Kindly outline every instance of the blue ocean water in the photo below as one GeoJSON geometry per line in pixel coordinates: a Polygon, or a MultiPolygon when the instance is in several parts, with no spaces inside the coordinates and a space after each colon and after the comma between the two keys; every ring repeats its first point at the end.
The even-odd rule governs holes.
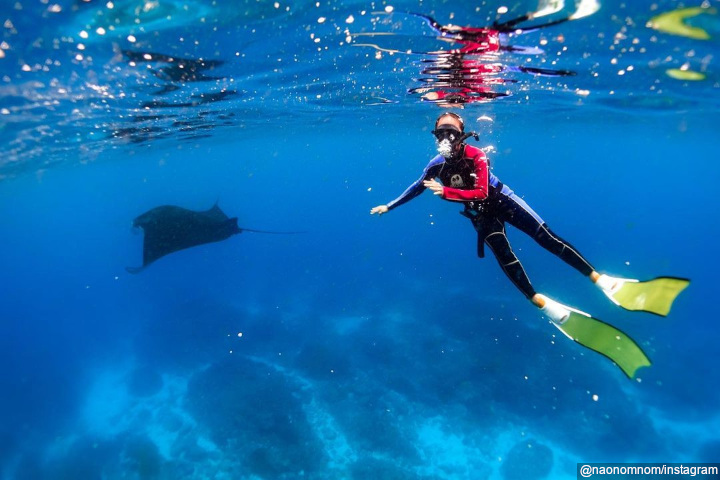
{"type": "MultiPolygon", "coordinates": [[[[537,3],[409,1],[229,2],[118,0],[114,1],[2,1],[0,59],[0,262],[2,266],[0,358],[0,479],[575,479],[577,462],[708,462],[720,460],[720,404],[713,245],[720,231],[717,213],[718,39],[717,1],[694,4],[607,1],[591,16],[509,39],[510,43],[544,50],[468,58],[503,68],[474,81],[471,98],[451,106],[489,149],[493,171],[603,272],[641,280],[667,274],[693,280],[666,318],[619,309],[587,280],[512,227],[507,233],[537,290],[617,326],[637,340],[654,363],[631,381],[609,360],[567,339],[509,283],[493,258],[476,258],[476,234],[457,204],[426,194],[378,219],[369,210],[396,197],[418,177],[435,150],[431,126],[443,108],[422,95],[439,89],[447,71],[426,71],[439,56],[427,52],[449,48],[416,13],[459,25],[489,26],[494,20],[537,10],[537,3]],[[292,235],[244,233],[227,240],[177,252],[132,275],[124,267],[142,264],[142,234],[130,228],[134,218],[155,206],[171,204],[202,211],[216,203],[245,228],[304,232],[292,235]],[[682,7],[704,8],[685,22],[709,33],[710,40],[675,35],[648,27],[650,18],[682,7]],[[519,66],[574,71],[574,76],[538,76],[517,70],[519,66]],[[699,72],[702,80],[673,79],[671,69],[699,72]]],[[[555,19],[575,9],[570,1],[555,19]]]]}

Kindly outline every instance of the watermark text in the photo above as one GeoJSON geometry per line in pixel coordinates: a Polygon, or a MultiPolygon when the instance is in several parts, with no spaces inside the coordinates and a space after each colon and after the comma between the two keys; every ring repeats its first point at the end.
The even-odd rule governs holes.
{"type": "Polygon", "coordinates": [[[577,479],[595,478],[607,480],[618,478],[658,479],[680,479],[684,478],[711,479],[720,479],[720,464],[715,463],[711,464],[691,463],[683,464],[675,463],[577,463],[577,479]]]}

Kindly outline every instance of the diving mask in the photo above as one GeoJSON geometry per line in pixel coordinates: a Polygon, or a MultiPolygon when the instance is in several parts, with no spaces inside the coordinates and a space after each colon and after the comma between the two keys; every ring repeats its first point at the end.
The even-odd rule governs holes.
{"type": "Polygon", "coordinates": [[[456,151],[456,147],[463,141],[464,137],[461,131],[460,131],[451,125],[440,125],[432,132],[436,138],[436,145],[438,153],[447,159],[452,157],[456,151]]]}

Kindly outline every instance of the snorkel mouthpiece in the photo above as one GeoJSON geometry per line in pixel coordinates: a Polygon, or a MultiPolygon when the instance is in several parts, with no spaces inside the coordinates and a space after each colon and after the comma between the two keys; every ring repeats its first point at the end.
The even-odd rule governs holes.
{"type": "Polygon", "coordinates": [[[436,141],[437,149],[438,153],[447,159],[451,157],[453,153],[453,145],[448,138],[444,138],[446,139],[436,141]]]}
{"type": "Polygon", "coordinates": [[[436,138],[436,144],[438,153],[447,159],[453,156],[457,146],[462,142],[463,133],[456,128],[445,125],[440,125],[432,132],[436,138]]]}
{"type": "Polygon", "coordinates": [[[458,152],[458,147],[468,138],[473,137],[476,141],[479,140],[479,135],[475,132],[470,132],[464,133],[451,128],[439,128],[432,132],[436,137],[436,146],[438,153],[447,159],[451,158],[458,152]]]}

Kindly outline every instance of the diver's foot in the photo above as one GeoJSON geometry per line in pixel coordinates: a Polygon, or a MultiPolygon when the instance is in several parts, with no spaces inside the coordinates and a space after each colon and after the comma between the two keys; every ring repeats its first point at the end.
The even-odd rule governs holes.
{"type": "Polygon", "coordinates": [[[559,325],[561,325],[567,321],[570,315],[571,311],[569,308],[564,305],[541,294],[535,294],[539,302],[533,302],[537,305],[542,304],[540,308],[543,313],[553,322],[559,325]]]}
{"type": "MultiPolygon", "coordinates": [[[[612,298],[613,295],[619,291],[628,280],[622,278],[614,277],[604,274],[597,277],[594,281],[597,286],[608,296],[612,298]]],[[[632,281],[638,281],[636,280],[629,280],[632,281]]]]}

